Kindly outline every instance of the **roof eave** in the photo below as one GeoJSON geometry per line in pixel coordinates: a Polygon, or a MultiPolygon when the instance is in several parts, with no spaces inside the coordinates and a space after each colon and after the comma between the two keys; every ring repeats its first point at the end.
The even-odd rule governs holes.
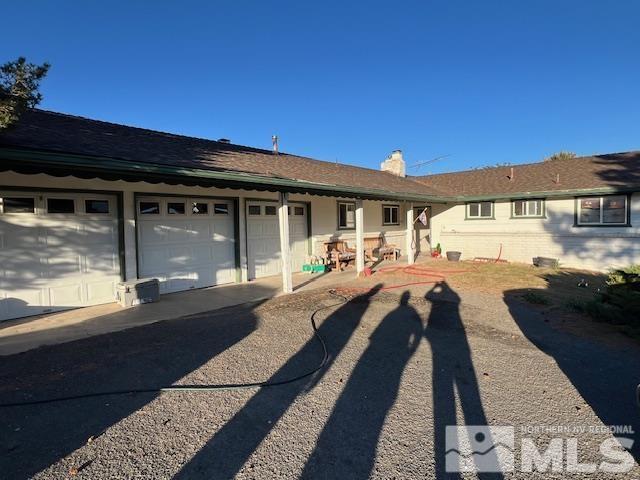
{"type": "Polygon", "coordinates": [[[114,158],[6,147],[0,147],[0,167],[5,170],[33,173],[47,173],[85,178],[120,179],[128,181],[151,181],[155,183],[176,183],[206,185],[227,188],[257,190],[284,191],[292,193],[307,193],[319,195],[371,199],[445,203],[453,198],[414,193],[388,191],[379,189],[368,189],[330,184],[323,184],[283,178],[266,176],[242,172],[190,168],[150,163],[134,162],[114,158]]]}

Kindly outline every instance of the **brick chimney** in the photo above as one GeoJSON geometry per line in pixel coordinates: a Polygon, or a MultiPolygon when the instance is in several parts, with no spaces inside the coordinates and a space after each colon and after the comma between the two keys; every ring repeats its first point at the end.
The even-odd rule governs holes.
{"type": "Polygon", "coordinates": [[[405,177],[405,164],[401,150],[394,150],[391,154],[386,160],[381,163],[381,170],[388,172],[401,177],[405,177]]]}

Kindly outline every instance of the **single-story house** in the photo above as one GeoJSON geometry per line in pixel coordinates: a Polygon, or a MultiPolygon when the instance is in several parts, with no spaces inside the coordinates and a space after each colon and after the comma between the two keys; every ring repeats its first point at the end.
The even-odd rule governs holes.
{"type": "Polygon", "coordinates": [[[557,257],[564,266],[600,269],[640,262],[639,228],[640,206],[640,152],[596,156],[428,176],[406,176],[401,151],[394,152],[382,163],[380,171],[232,144],[227,140],[213,141],[103,122],[69,115],[34,109],[24,113],[18,123],[0,133],[0,320],[113,301],[116,282],[149,277],[159,278],[163,294],[281,274],[285,293],[292,290],[291,273],[300,270],[308,255],[323,255],[326,241],[341,239],[357,249],[356,272],[364,270],[363,238],[381,235],[411,261],[440,243],[443,250],[460,250],[464,258],[497,256],[509,260],[530,262],[533,256],[557,257]],[[415,220],[424,210],[428,216],[427,226],[415,220]]]}

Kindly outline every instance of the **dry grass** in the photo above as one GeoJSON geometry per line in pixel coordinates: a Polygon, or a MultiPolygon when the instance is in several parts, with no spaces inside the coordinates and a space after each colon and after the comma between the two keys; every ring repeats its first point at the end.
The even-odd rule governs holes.
{"type": "Polygon", "coordinates": [[[531,291],[529,298],[545,299],[534,303],[553,305],[568,305],[572,302],[584,302],[592,299],[597,292],[605,286],[606,275],[598,272],[574,269],[564,269],[540,268],[530,265],[518,263],[476,263],[468,261],[456,263],[443,260],[430,260],[419,264],[423,267],[441,271],[447,276],[447,281],[452,288],[500,295],[511,294],[522,296],[531,291]],[[458,271],[464,269],[464,273],[447,275],[447,271],[458,271]],[[585,287],[577,286],[586,283],[585,287]]]}

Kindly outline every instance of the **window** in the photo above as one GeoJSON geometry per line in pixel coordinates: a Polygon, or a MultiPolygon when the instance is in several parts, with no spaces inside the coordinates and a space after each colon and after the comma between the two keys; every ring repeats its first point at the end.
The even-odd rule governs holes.
{"type": "Polygon", "coordinates": [[[258,205],[249,205],[248,207],[248,211],[249,215],[260,215],[261,213],[261,207],[258,205]]]}
{"type": "Polygon", "coordinates": [[[34,198],[8,197],[4,197],[2,200],[3,209],[3,213],[35,213],[35,202],[34,198]]]}
{"type": "Polygon", "coordinates": [[[540,199],[534,200],[514,200],[512,204],[513,205],[512,216],[517,218],[526,217],[537,217],[539,218],[544,216],[544,201],[540,199]]]}
{"type": "Polygon", "coordinates": [[[355,203],[351,202],[338,202],[338,229],[351,229],[355,228],[355,203]]]}
{"type": "Polygon", "coordinates": [[[109,204],[108,200],[85,200],[85,212],[88,214],[109,214],[109,204]]]}
{"type": "Polygon", "coordinates": [[[71,214],[75,213],[75,201],[72,199],[66,199],[49,198],[47,201],[47,212],[51,214],[71,214]]]}
{"type": "Polygon", "coordinates": [[[182,202],[168,202],[167,205],[167,210],[168,214],[185,214],[185,204],[182,202]]]}
{"type": "Polygon", "coordinates": [[[219,215],[227,215],[229,212],[228,204],[214,204],[214,214],[219,215]]]}
{"type": "Polygon", "coordinates": [[[382,205],[383,213],[383,225],[399,225],[399,206],[395,205],[382,205]]]}
{"type": "Polygon", "coordinates": [[[191,210],[194,215],[207,215],[208,213],[208,205],[207,203],[199,202],[194,202],[193,201],[191,210]]]}
{"type": "Polygon", "coordinates": [[[276,206],[270,205],[266,205],[265,208],[265,215],[273,216],[276,215],[277,211],[277,210],[276,206]]]}
{"type": "Polygon", "coordinates": [[[139,205],[139,209],[140,213],[145,215],[148,214],[159,214],[160,212],[159,203],[157,202],[140,202],[139,205]]]}
{"type": "Polygon", "coordinates": [[[297,216],[303,216],[304,214],[304,207],[299,206],[295,206],[294,209],[294,215],[297,216]]]}
{"type": "Polygon", "coordinates": [[[628,220],[627,206],[628,199],[626,195],[613,195],[611,196],[577,198],[577,221],[578,225],[628,225],[628,220]]]}
{"type": "Polygon", "coordinates": [[[493,219],[493,202],[486,201],[484,202],[475,202],[467,204],[467,219],[493,219]]]}

